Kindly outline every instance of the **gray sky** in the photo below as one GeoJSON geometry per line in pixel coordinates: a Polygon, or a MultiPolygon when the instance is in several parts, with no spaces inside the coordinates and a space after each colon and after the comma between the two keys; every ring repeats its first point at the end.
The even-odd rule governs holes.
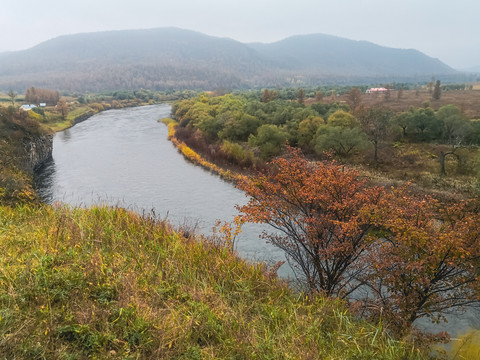
{"type": "Polygon", "coordinates": [[[325,33],[355,40],[366,40],[380,45],[398,48],[415,48],[458,69],[480,66],[480,0],[273,0],[79,0],[25,0],[21,1],[5,0],[0,6],[0,52],[24,49],[60,35],[108,30],[151,28],[173,26],[198,31],[214,36],[227,37],[244,42],[273,42],[295,34],[325,33]]]}

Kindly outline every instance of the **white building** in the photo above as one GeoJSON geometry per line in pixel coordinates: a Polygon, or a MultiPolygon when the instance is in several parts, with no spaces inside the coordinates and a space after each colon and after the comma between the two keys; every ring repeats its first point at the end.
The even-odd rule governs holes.
{"type": "Polygon", "coordinates": [[[20,108],[25,111],[27,111],[32,110],[32,109],[37,107],[36,105],[32,104],[25,104],[27,105],[22,105],[20,108]]]}

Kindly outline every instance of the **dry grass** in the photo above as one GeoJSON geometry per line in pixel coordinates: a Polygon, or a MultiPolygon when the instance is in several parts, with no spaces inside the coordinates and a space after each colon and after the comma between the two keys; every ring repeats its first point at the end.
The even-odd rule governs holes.
{"type": "MultiPolygon", "coordinates": [[[[362,102],[365,106],[382,105],[392,109],[397,112],[402,112],[406,111],[411,107],[420,107],[429,106],[436,111],[441,107],[452,103],[461,109],[465,116],[471,119],[480,119],[480,91],[476,90],[459,90],[443,91],[440,99],[435,101],[427,90],[423,89],[421,90],[404,90],[403,95],[399,100],[398,95],[398,91],[391,91],[390,99],[386,99],[384,94],[363,94],[362,102]]],[[[335,101],[346,101],[346,95],[335,97],[335,101]]],[[[329,96],[323,101],[328,102],[332,100],[329,96]]]]}
{"type": "Polygon", "coordinates": [[[320,297],[309,298],[294,292],[281,282],[265,275],[265,266],[250,264],[238,258],[225,247],[203,240],[182,237],[163,222],[147,217],[141,217],[125,210],[104,208],[78,209],[20,206],[16,208],[0,207],[0,334],[0,358],[11,359],[294,359],[421,359],[423,355],[409,344],[390,339],[381,328],[353,319],[338,302],[320,297]]]}

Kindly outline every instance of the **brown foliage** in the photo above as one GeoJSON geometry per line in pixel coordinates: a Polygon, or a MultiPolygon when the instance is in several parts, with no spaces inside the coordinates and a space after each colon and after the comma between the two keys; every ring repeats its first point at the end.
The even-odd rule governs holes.
{"type": "Polygon", "coordinates": [[[334,163],[311,163],[301,156],[299,150],[289,148],[285,156],[275,159],[263,173],[251,178],[246,178],[237,186],[251,196],[248,204],[240,207],[242,221],[270,224],[276,231],[272,233],[264,233],[264,238],[284,251],[293,269],[311,291],[318,291],[330,296],[349,298],[364,315],[377,321],[381,318],[394,332],[401,334],[410,330],[415,320],[426,316],[435,321],[444,320],[442,315],[479,302],[480,290],[478,271],[480,260],[480,204],[474,200],[447,204],[428,196],[415,194],[407,188],[393,188],[386,194],[383,188],[368,187],[356,172],[334,163]]]}
{"type": "Polygon", "coordinates": [[[363,93],[357,88],[352,88],[346,95],[346,100],[349,106],[352,113],[354,114],[358,108],[359,108],[363,101],[363,93]]]}
{"type": "Polygon", "coordinates": [[[60,95],[58,91],[54,90],[44,89],[40,88],[30,87],[25,94],[25,101],[34,104],[45,103],[48,105],[56,105],[60,98],[60,95]]]}
{"type": "Polygon", "coordinates": [[[69,111],[69,107],[65,99],[63,98],[62,98],[57,102],[56,107],[62,118],[64,121],[69,111]]]}
{"type": "Polygon", "coordinates": [[[322,163],[314,164],[301,157],[299,150],[289,148],[286,156],[275,159],[264,173],[245,180],[237,186],[245,191],[251,198],[248,204],[240,208],[243,221],[269,224],[278,231],[264,236],[276,246],[284,250],[289,261],[298,275],[303,276],[310,290],[323,292],[327,295],[345,297],[359,285],[355,278],[366,268],[362,257],[370,245],[367,235],[371,227],[368,209],[378,202],[381,194],[381,188],[367,188],[356,172],[334,163],[322,163]]]}
{"type": "Polygon", "coordinates": [[[478,302],[480,286],[477,271],[480,258],[480,216],[478,212],[478,203],[471,201],[463,201],[453,204],[442,203],[430,197],[415,197],[403,189],[396,189],[381,200],[376,212],[376,225],[383,231],[376,235],[379,239],[375,248],[370,252],[370,261],[374,269],[368,282],[373,292],[373,300],[379,308],[383,308],[385,317],[401,328],[409,328],[417,318],[428,317],[435,321],[442,320],[442,313],[450,311],[478,302]]]}

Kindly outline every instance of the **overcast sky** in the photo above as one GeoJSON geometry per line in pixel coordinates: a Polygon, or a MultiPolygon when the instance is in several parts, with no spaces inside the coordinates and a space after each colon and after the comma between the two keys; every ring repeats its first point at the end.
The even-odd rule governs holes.
{"type": "Polygon", "coordinates": [[[417,49],[458,69],[480,66],[480,0],[252,0],[37,0],[4,0],[0,6],[0,52],[25,49],[60,35],[108,30],[151,28],[172,26],[193,30],[220,37],[227,37],[244,42],[272,42],[297,34],[325,33],[355,40],[365,40],[388,47],[417,49]]]}

